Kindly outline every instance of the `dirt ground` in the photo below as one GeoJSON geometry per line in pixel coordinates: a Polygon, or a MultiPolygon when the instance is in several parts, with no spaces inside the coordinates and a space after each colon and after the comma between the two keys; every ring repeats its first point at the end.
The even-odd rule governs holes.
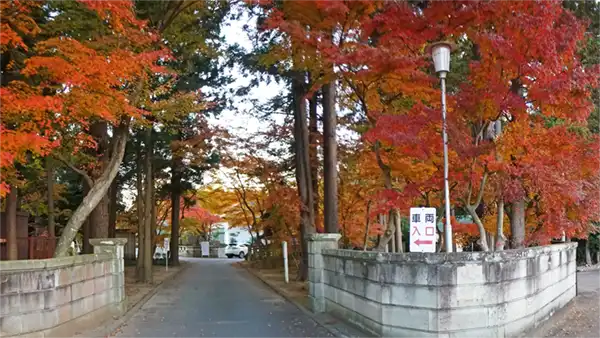
{"type": "Polygon", "coordinates": [[[572,302],[563,309],[557,312],[556,314],[529,336],[540,337],[600,337],[600,270],[592,270],[577,273],[577,281],[578,295],[572,302]]]}
{"type": "Polygon", "coordinates": [[[157,287],[157,285],[170,278],[180,270],[186,262],[181,262],[182,265],[175,267],[169,267],[167,272],[164,266],[153,266],[153,284],[136,283],[136,266],[125,266],[125,291],[127,298],[127,311],[133,307],[144,297],[150,292],[157,287]]]}

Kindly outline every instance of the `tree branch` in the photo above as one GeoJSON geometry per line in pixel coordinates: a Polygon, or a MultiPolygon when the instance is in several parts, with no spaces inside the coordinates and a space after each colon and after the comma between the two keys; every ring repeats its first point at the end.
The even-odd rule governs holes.
{"type": "Polygon", "coordinates": [[[92,187],[94,183],[90,176],[85,171],[78,168],[74,165],[68,160],[60,154],[55,154],[54,157],[65,164],[66,165],[72,170],[77,173],[81,175],[88,185],[90,187],[92,187]]]}

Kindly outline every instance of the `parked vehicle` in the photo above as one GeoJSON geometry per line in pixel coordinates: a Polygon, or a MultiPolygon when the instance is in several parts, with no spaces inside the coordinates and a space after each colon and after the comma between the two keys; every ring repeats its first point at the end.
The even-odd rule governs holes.
{"type": "Polygon", "coordinates": [[[225,255],[229,258],[238,257],[243,259],[248,253],[248,249],[249,251],[248,245],[244,244],[230,243],[225,249],[225,255]]]}

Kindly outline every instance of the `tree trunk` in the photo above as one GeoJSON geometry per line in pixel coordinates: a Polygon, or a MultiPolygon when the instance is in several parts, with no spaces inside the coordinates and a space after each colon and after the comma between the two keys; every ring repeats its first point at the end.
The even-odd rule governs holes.
{"type": "Polygon", "coordinates": [[[145,234],[144,243],[144,282],[148,283],[152,283],[153,279],[152,268],[153,263],[152,240],[152,225],[153,221],[151,218],[152,212],[152,208],[154,197],[152,193],[153,191],[153,184],[152,159],[153,155],[152,132],[152,125],[146,130],[145,145],[146,150],[145,159],[145,180],[144,213],[145,222],[144,223],[144,236],[145,234]]]}
{"type": "Polygon", "coordinates": [[[179,168],[181,168],[182,164],[180,159],[176,157],[173,157],[172,165],[171,169],[172,173],[171,182],[171,237],[170,245],[171,249],[171,265],[175,266],[179,266],[179,256],[178,252],[179,244],[179,231],[180,209],[181,187],[181,177],[179,168]]]}
{"type": "MultiPolygon", "coordinates": [[[[497,208],[497,238],[495,247],[496,251],[503,251],[506,243],[506,238],[503,232],[504,209],[503,185],[500,181],[499,188],[497,208]]],[[[500,117],[494,123],[496,138],[500,137],[502,133],[502,121],[500,117]]],[[[496,150],[495,156],[497,161],[500,162],[502,159],[499,152],[496,150]]]]}
{"type": "MultiPolygon", "coordinates": [[[[93,248],[89,240],[93,237],[92,233],[92,229],[89,217],[84,223],[82,229],[82,254],[89,254],[93,253],[93,248]]],[[[87,181],[84,180],[83,185],[83,190],[84,194],[88,194],[91,188],[87,181]]]]}
{"type": "Polygon", "coordinates": [[[14,186],[12,186],[11,189],[6,198],[5,213],[6,220],[7,252],[7,256],[8,260],[18,260],[18,248],[17,225],[18,194],[18,189],[14,186]]]}
{"type": "Polygon", "coordinates": [[[592,260],[590,247],[590,243],[589,234],[587,240],[586,238],[585,251],[585,257],[586,265],[590,266],[591,264],[592,266],[592,260]]]}
{"type": "Polygon", "coordinates": [[[47,194],[48,214],[48,220],[47,224],[48,234],[50,238],[54,238],[56,236],[55,221],[54,193],[54,169],[50,157],[47,157],[46,161],[47,179],[47,194]]]}
{"type": "MultiPolygon", "coordinates": [[[[390,167],[384,163],[381,157],[380,150],[381,145],[379,141],[376,141],[374,148],[374,150],[378,164],[383,176],[384,180],[384,187],[389,190],[393,189],[391,173],[390,167]]],[[[390,241],[395,235],[396,228],[396,224],[394,220],[393,221],[391,216],[390,219],[383,234],[380,237],[376,249],[378,251],[384,251],[386,247],[390,241]]],[[[391,215],[395,215],[400,213],[395,209],[391,209],[391,215]]]]}
{"type": "Polygon", "coordinates": [[[396,237],[397,252],[401,253],[404,252],[403,237],[401,225],[401,217],[398,209],[393,209],[394,217],[396,237]]]}
{"type": "Polygon", "coordinates": [[[91,228],[89,219],[83,223],[82,230],[82,253],[85,254],[89,254],[93,253],[93,248],[89,240],[92,238],[91,233],[92,229],[91,228]]]}
{"type": "Polygon", "coordinates": [[[108,220],[109,218],[108,233],[108,238],[116,238],[116,232],[117,212],[118,204],[117,202],[119,186],[118,178],[115,178],[111,185],[109,193],[109,213],[108,220]]]}
{"type": "Polygon", "coordinates": [[[110,190],[110,185],[109,188],[102,198],[98,204],[91,213],[88,219],[90,223],[91,231],[91,235],[95,238],[108,238],[109,222],[109,207],[110,203],[108,195],[108,190],[110,190]]]}
{"type": "Polygon", "coordinates": [[[367,203],[366,214],[366,220],[365,233],[363,241],[363,251],[366,251],[368,246],[368,236],[370,228],[370,209],[372,201],[370,200],[369,199],[367,203]]]}
{"type": "MultiPolygon", "coordinates": [[[[91,171],[89,175],[93,181],[97,180],[108,165],[110,157],[108,126],[107,121],[93,123],[90,127],[90,133],[98,145],[94,154],[99,160],[97,164],[98,167],[91,171]]],[[[102,197],[100,201],[90,214],[88,219],[90,223],[91,231],[91,235],[94,238],[108,238],[109,220],[109,203],[108,191],[102,197]]]]}
{"type": "Polygon", "coordinates": [[[473,219],[478,228],[479,234],[480,234],[480,238],[478,242],[482,250],[486,252],[490,250],[488,244],[487,237],[487,233],[485,229],[481,220],[477,214],[476,209],[479,204],[478,202],[477,205],[468,205],[466,208],[469,213],[473,219]]]}
{"type": "Polygon", "coordinates": [[[137,189],[136,204],[138,223],[138,227],[137,231],[138,235],[138,242],[137,246],[138,250],[138,254],[136,260],[136,273],[137,279],[140,283],[145,280],[144,261],[144,244],[145,240],[144,199],[143,176],[143,168],[141,148],[141,142],[137,145],[136,156],[136,187],[137,189]]]}
{"type": "Polygon", "coordinates": [[[309,102],[309,130],[310,162],[313,197],[315,224],[315,228],[319,230],[321,223],[319,213],[319,175],[318,171],[319,167],[318,154],[318,118],[317,109],[318,105],[317,94],[316,91],[312,96],[309,102]]]}
{"type": "Polygon", "coordinates": [[[326,233],[338,233],[338,214],[337,159],[337,141],[336,137],[337,119],[337,115],[335,109],[335,83],[333,81],[323,86],[323,138],[324,160],[324,220],[326,233]]]}
{"type": "MultiPolygon", "coordinates": [[[[511,202],[511,213],[509,217],[511,230],[511,235],[512,239],[511,248],[515,249],[524,247],[525,233],[525,197],[511,202]]],[[[520,79],[517,77],[511,81],[510,91],[514,94],[521,96],[520,91],[522,85],[520,79]]]]}
{"type": "Polygon", "coordinates": [[[524,247],[525,235],[525,202],[524,198],[521,198],[511,203],[510,223],[512,240],[511,247],[513,249],[519,249],[524,247]]]}
{"type": "Polygon", "coordinates": [[[497,235],[495,249],[496,251],[500,251],[504,250],[506,241],[506,239],[503,233],[504,208],[504,201],[502,196],[500,196],[499,199],[497,207],[497,235]]]}
{"type": "Polygon", "coordinates": [[[125,123],[115,129],[115,139],[112,156],[110,161],[100,177],[94,182],[93,186],[72,215],[63,231],[55,252],[54,256],[59,257],[67,255],[68,250],[77,233],[84,222],[106,194],[112,182],[118,173],[119,167],[123,159],[128,133],[128,127],[129,123],[125,123]]]}
{"type": "Polygon", "coordinates": [[[315,231],[314,222],[314,206],[310,170],[310,162],[308,150],[308,133],[306,113],[306,103],[304,97],[304,78],[303,74],[297,74],[293,79],[292,88],[294,99],[294,126],[295,138],[296,178],[299,196],[302,203],[301,208],[301,221],[300,232],[302,239],[302,244],[303,256],[301,268],[299,274],[301,280],[306,280],[308,272],[308,256],[307,252],[308,248],[307,236],[315,231]]]}

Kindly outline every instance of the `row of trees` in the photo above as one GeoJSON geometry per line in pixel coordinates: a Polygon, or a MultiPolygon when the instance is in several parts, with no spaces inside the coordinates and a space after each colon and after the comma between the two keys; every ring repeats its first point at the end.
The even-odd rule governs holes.
{"type": "Polygon", "coordinates": [[[113,237],[126,194],[135,196],[134,211],[140,252],[138,271],[140,280],[151,281],[151,267],[157,230],[169,216],[173,246],[176,253],[179,233],[178,224],[186,205],[185,193],[197,182],[201,182],[202,174],[218,162],[213,131],[209,129],[206,116],[218,114],[227,103],[221,89],[231,81],[220,69],[226,65],[220,58],[225,51],[220,31],[222,21],[230,9],[226,1],[11,1],[2,3],[2,123],[1,127],[2,177],[2,194],[7,215],[9,258],[16,258],[15,211],[20,208],[42,217],[47,224],[50,237],[60,234],[55,256],[66,255],[74,239],[82,235],[84,253],[90,252],[89,237],[113,237]],[[156,210],[165,199],[171,200],[168,212],[156,210]]]}
{"type": "MultiPolygon", "coordinates": [[[[21,1],[2,2],[2,119],[0,141],[3,203],[7,214],[9,255],[16,256],[16,209],[28,210],[46,222],[51,236],[60,235],[56,256],[65,255],[76,236],[83,236],[84,252],[90,252],[88,237],[112,237],[117,224],[137,227],[140,255],[137,266],[140,280],[151,281],[152,254],[161,230],[166,224],[171,237],[172,263],[177,264],[178,240],[183,228],[202,232],[221,216],[234,225],[246,227],[261,246],[260,236],[292,241],[297,251],[306,252],[306,235],[315,232],[341,232],[345,247],[384,249],[396,238],[406,242],[395,233],[406,227],[405,216],[410,206],[443,206],[441,121],[437,83],[425,45],[445,38],[457,44],[448,81],[451,198],[455,217],[468,215],[473,224],[454,224],[459,242],[474,236],[481,251],[545,244],[560,236],[587,238],[599,220],[598,93],[598,3],[582,1],[441,1],[253,1],[237,3],[222,1],[21,1]],[[235,96],[249,96],[250,87],[228,92],[232,81],[224,69],[234,65],[252,79],[250,86],[277,80],[285,89],[266,103],[255,103],[253,113],[266,126],[259,134],[242,137],[209,126],[207,116],[220,114],[235,96]],[[227,18],[236,20],[240,12],[253,19],[245,27],[253,47],[249,50],[225,45],[221,30],[227,18]],[[205,172],[220,169],[220,186],[198,190],[205,172]],[[135,203],[128,207],[122,202],[133,197],[135,203]]],[[[307,261],[303,261],[300,278],[305,278],[307,261]]]]}
{"type": "MultiPolygon", "coordinates": [[[[260,112],[285,113],[294,126],[269,133],[291,142],[293,161],[281,156],[275,173],[288,163],[294,163],[296,185],[300,207],[300,238],[322,226],[326,232],[338,232],[338,224],[349,245],[364,247],[364,236],[356,235],[373,230],[380,232],[375,244],[376,249],[384,250],[402,223],[401,216],[412,206],[442,207],[442,144],[440,138],[439,92],[425,45],[444,38],[456,43],[449,80],[450,181],[454,215],[472,218],[471,224],[454,224],[461,239],[477,236],[477,247],[485,251],[545,244],[561,236],[585,238],[597,232],[599,213],[598,100],[598,17],[598,4],[589,2],[490,2],[468,1],[434,2],[325,1],[301,2],[253,1],[249,7],[258,20],[256,30],[249,30],[255,43],[252,57],[245,64],[286,84],[288,89],[260,112]],[[335,131],[346,127],[361,136],[358,141],[338,145],[345,150],[338,155],[335,131]],[[336,117],[343,124],[336,129],[336,117]]],[[[263,163],[261,171],[273,165],[263,163]]]]}

